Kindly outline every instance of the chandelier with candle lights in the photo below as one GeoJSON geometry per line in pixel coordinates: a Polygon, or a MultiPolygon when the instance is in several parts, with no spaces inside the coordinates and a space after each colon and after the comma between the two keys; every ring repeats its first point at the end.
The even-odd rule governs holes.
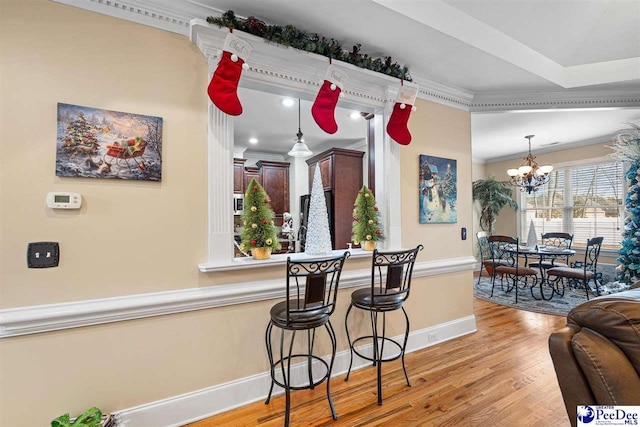
{"type": "Polygon", "coordinates": [[[520,188],[520,191],[525,191],[529,194],[536,191],[540,186],[545,184],[549,181],[550,173],[553,169],[553,166],[547,165],[539,166],[531,152],[531,139],[536,135],[528,135],[524,137],[528,139],[529,148],[528,155],[523,159],[523,163],[520,167],[507,170],[507,174],[511,177],[511,183],[515,186],[520,188]]]}

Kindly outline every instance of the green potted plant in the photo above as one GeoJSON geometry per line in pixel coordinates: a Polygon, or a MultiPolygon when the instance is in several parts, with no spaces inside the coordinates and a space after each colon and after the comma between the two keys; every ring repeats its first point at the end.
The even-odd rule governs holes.
{"type": "Polygon", "coordinates": [[[365,186],[359,191],[354,205],[352,229],[353,236],[353,240],[356,245],[360,243],[363,250],[372,251],[376,248],[377,242],[383,240],[382,227],[380,219],[380,213],[376,204],[375,198],[372,192],[365,186]]]}
{"type": "Polygon", "coordinates": [[[277,230],[274,224],[274,213],[269,204],[271,200],[261,185],[254,178],[247,188],[244,199],[245,205],[242,215],[243,225],[243,229],[241,233],[241,251],[251,251],[253,259],[263,260],[270,258],[272,250],[279,250],[281,247],[277,235],[277,230]]]}
{"type": "Polygon", "coordinates": [[[101,427],[102,411],[96,407],[92,407],[72,421],[69,413],[64,414],[51,421],[51,427],[101,427]]]}
{"type": "Polygon", "coordinates": [[[480,202],[481,209],[480,218],[479,217],[481,230],[487,231],[492,235],[495,222],[499,213],[504,207],[509,206],[516,210],[518,209],[518,205],[512,197],[512,187],[508,181],[497,181],[492,173],[488,178],[474,181],[472,187],[472,196],[474,201],[476,200],[480,202]]]}

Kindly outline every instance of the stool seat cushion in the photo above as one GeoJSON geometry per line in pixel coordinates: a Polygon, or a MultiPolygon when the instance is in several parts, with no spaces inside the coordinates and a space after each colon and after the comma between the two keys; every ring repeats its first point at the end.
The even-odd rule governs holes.
{"type": "Polygon", "coordinates": [[[513,274],[513,275],[517,274],[520,276],[537,276],[538,271],[532,268],[524,267],[517,267],[519,268],[508,266],[500,266],[496,268],[496,272],[500,274],[513,274]]]}
{"type": "Polygon", "coordinates": [[[595,275],[593,271],[587,270],[585,275],[584,269],[580,268],[558,267],[547,270],[547,274],[553,276],[559,276],[578,279],[592,279],[595,275]]]}
{"type": "Polygon", "coordinates": [[[371,299],[371,287],[355,290],[351,295],[351,302],[357,307],[365,309],[378,308],[387,310],[401,308],[405,294],[392,292],[386,294],[379,289],[375,289],[373,301],[371,299]]]}
{"type": "Polygon", "coordinates": [[[320,307],[316,309],[308,306],[304,311],[304,300],[300,299],[290,299],[290,306],[289,325],[287,325],[287,304],[286,300],[276,304],[271,308],[270,313],[271,320],[278,326],[284,327],[288,326],[292,327],[309,328],[313,328],[322,325],[328,321],[330,313],[328,307],[320,307]]]}

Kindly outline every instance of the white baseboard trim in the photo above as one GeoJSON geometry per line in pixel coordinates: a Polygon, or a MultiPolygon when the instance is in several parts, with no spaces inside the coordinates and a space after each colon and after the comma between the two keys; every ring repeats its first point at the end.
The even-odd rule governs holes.
{"type": "MultiPolygon", "coordinates": [[[[266,281],[246,282],[186,289],[63,303],[13,308],[0,310],[0,339],[23,335],[143,318],[266,300],[285,297],[284,279],[275,279],[266,281]]],[[[473,270],[475,259],[470,256],[466,257],[416,263],[414,267],[413,278],[473,270]]],[[[362,286],[370,283],[370,268],[355,270],[346,270],[341,274],[340,289],[362,286]]]]}
{"type": "MultiPolygon", "coordinates": [[[[264,372],[259,374],[200,390],[115,412],[119,426],[131,427],[142,426],[180,426],[257,401],[264,400],[268,393],[271,382],[269,372],[264,372]]],[[[475,316],[472,315],[410,333],[407,349],[407,353],[441,343],[476,331],[475,316]]],[[[333,377],[346,373],[349,365],[350,355],[346,349],[336,354],[333,371],[333,377]]],[[[292,366],[292,376],[294,380],[305,378],[306,366],[302,363],[292,366]]],[[[355,356],[353,370],[370,366],[370,362],[355,356]]],[[[369,344],[358,348],[363,354],[371,353],[371,345],[369,344]]],[[[274,396],[283,390],[276,386],[274,396]]],[[[411,378],[411,366],[407,365],[407,370],[411,378]]],[[[402,335],[394,338],[402,340],[402,335]]],[[[324,383],[319,387],[327,387],[324,383]]]]}

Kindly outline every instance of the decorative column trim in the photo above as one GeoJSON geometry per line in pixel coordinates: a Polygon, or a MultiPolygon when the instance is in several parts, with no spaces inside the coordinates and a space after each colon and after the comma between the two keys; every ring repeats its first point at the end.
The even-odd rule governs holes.
{"type": "MultiPolygon", "coordinates": [[[[285,297],[284,279],[273,280],[235,283],[213,286],[90,300],[5,309],[0,310],[0,338],[8,338],[16,336],[60,330],[185,312],[261,301],[285,297]]],[[[415,263],[413,277],[425,277],[474,270],[475,258],[467,257],[415,263]]],[[[341,289],[366,285],[370,283],[370,268],[354,270],[345,270],[342,274],[340,284],[341,289]]]]}

